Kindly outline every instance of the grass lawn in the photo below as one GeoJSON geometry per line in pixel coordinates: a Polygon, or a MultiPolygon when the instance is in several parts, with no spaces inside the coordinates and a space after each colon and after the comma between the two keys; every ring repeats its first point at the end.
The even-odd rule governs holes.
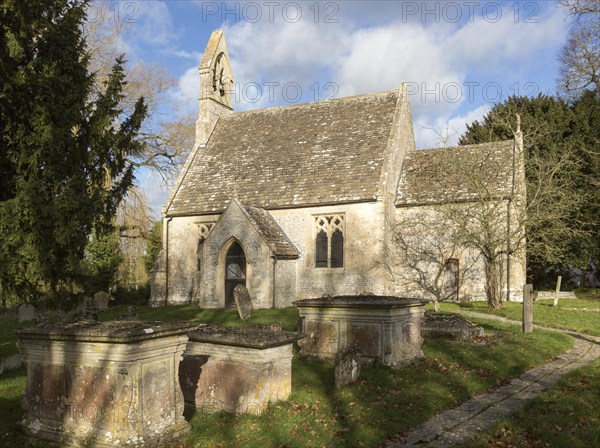
{"type": "Polygon", "coordinates": [[[360,382],[338,391],[333,387],[333,367],[329,364],[297,358],[293,366],[293,391],[289,401],[272,405],[262,417],[196,414],[192,419],[193,433],[185,446],[228,447],[234,446],[253,447],[369,447],[378,446],[392,435],[404,432],[444,410],[455,406],[476,394],[493,389],[532,366],[544,362],[573,343],[562,335],[543,332],[523,337],[510,325],[477,320],[491,337],[486,345],[468,344],[445,340],[429,341],[423,344],[427,359],[407,368],[396,370],[381,366],[363,368],[360,382]]]}
{"type": "Polygon", "coordinates": [[[509,417],[499,420],[495,426],[480,434],[465,446],[469,448],[488,448],[529,446],[534,447],[560,447],[579,448],[600,447],[600,359],[595,362],[570,374],[549,390],[543,393],[529,403],[521,410],[509,417]]]}
{"type": "Polygon", "coordinates": [[[4,317],[0,319],[0,359],[5,358],[11,355],[17,354],[18,350],[16,344],[17,339],[14,332],[19,329],[29,327],[34,325],[33,322],[19,323],[17,317],[4,317]]]}
{"type": "MultiPolygon", "coordinates": [[[[534,324],[553,328],[566,329],[600,337],[600,300],[578,299],[560,299],[558,305],[554,308],[552,300],[539,300],[534,302],[533,311],[534,324]]],[[[469,302],[465,303],[441,303],[441,310],[451,312],[459,310],[464,310],[492,314],[515,320],[522,320],[522,303],[510,302],[504,304],[504,308],[497,310],[489,308],[486,302],[469,302]]]]}
{"type": "MultiPolygon", "coordinates": [[[[488,338],[474,343],[462,343],[446,340],[431,340],[424,343],[425,359],[403,369],[394,370],[384,366],[364,367],[360,382],[340,390],[333,388],[333,365],[296,356],[293,362],[293,391],[289,401],[272,404],[262,416],[239,416],[222,413],[212,414],[197,413],[191,417],[192,432],[184,447],[223,447],[346,447],[377,446],[393,435],[404,432],[442,411],[454,407],[472,396],[492,389],[533,366],[543,363],[569,348],[574,341],[569,336],[554,332],[538,331],[526,336],[521,335],[517,326],[496,322],[472,319],[485,328],[488,338]]],[[[163,309],[139,308],[138,313],[147,320],[191,320],[224,324],[240,324],[236,311],[202,310],[193,305],[163,309]]],[[[24,371],[20,370],[0,376],[0,393],[2,408],[0,427],[3,434],[10,431],[18,417],[18,410],[24,386],[24,371]]],[[[257,311],[247,324],[279,321],[288,329],[295,329],[297,314],[296,308],[257,311]]],[[[2,439],[2,446],[21,446],[19,441],[14,436],[2,439]]],[[[103,313],[102,318],[110,318],[122,313],[124,308],[103,313]]]]}
{"type": "MultiPolygon", "coordinates": [[[[195,305],[183,305],[176,306],[154,308],[146,306],[136,308],[136,312],[142,320],[171,321],[176,320],[211,323],[219,325],[238,326],[244,326],[277,322],[281,323],[284,330],[295,331],[297,327],[297,323],[298,315],[296,307],[260,310],[255,311],[249,319],[241,322],[237,309],[202,309],[195,305]]],[[[117,306],[101,313],[99,317],[102,320],[107,320],[114,319],[126,312],[127,306],[117,306]]]]}

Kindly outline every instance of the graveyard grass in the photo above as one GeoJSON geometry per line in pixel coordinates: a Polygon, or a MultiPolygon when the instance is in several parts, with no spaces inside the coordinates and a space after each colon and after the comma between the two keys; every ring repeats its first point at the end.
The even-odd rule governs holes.
{"type": "MultiPolygon", "coordinates": [[[[533,305],[533,324],[547,327],[574,331],[595,336],[600,336],[600,296],[591,294],[585,295],[577,295],[584,298],[572,299],[559,299],[557,307],[553,306],[553,300],[546,299],[535,301],[533,305]]],[[[441,303],[441,310],[451,312],[463,310],[495,315],[518,321],[522,321],[522,303],[516,302],[505,302],[502,309],[490,309],[485,302],[466,302],[464,303],[441,303]]]]}
{"type": "Polygon", "coordinates": [[[506,418],[499,420],[495,426],[478,435],[464,446],[470,448],[515,447],[520,446],[586,448],[600,446],[600,380],[600,359],[593,363],[570,374],[553,387],[530,402],[521,410],[506,418]]]}
{"type": "MultiPolygon", "coordinates": [[[[463,343],[447,340],[431,340],[424,343],[425,359],[403,369],[396,370],[383,366],[364,367],[359,382],[338,390],[333,385],[333,365],[296,356],[293,362],[293,389],[289,401],[271,404],[261,416],[191,413],[192,432],[182,446],[189,448],[198,446],[209,447],[345,447],[378,446],[394,434],[402,433],[443,411],[459,404],[474,395],[485,392],[506,383],[508,379],[563,352],[573,344],[572,338],[563,334],[538,330],[527,336],[521,335],[518,326],[477,319],[472,320],[483,326],[488,336],[472,343],[463,343]]],[[[282,322],[284,329],[295,330],[298,315],[295,308],[256,311],[248,321],[241,322],[235,310],[203,310],[193,305],[165,308],[140,307],[137,311],[144,320],[189,320],[228,325],[249,325],[257,323],[282,322]]],[[[21,369],[0,376],[1,417],[0,424],[2,446],[21,446],[18,440],[5,434],[11,432],[19,415],[20,402],[25,383],[25,371],[21,369]]],[[[125,307],[117,307],[101,314],[101,319],[112,319],[125,311],[125,307]]]]}

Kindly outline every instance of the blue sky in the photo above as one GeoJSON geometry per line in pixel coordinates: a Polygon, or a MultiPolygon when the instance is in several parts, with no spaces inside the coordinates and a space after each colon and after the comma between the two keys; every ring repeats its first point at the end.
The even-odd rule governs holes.
{"type": "MultiPolygon", "coordinates": [[[[464,132],[465,124],[483,116],[492,105],[515,93],[530,95],[540,93],[554,94],[558,69],[557,54],[569,28],[569,17],[552,1],[429,1],[260,1],[233,2],[168,0],[164,1],[111,1],[111,12],[116,20],[130,23],[123,44],[130,62],[139,60],[164,65],[179,82],[169,93],[173,104],[166,113],[174,115],[197,110],[199,90],[198,64],[212,30],[223,27],[231,58],[236,87],[235,110],[245,110],[326,99],[398,88],[402,82],[408,81],[417,147],[436,146],[438,138],[431,128],[448,133],[452,143],[464,132]]],[[[166,195],[157,178],[150,176],[140,180],[156,211],[166,195]]]]}

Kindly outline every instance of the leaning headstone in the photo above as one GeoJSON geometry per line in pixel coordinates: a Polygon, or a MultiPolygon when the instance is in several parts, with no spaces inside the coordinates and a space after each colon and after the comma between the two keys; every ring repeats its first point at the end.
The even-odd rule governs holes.
{"type": "Polygon", "coordinates": [[[250,317],[253,310],[251,300],[248,291],[246,287],[242,285],[238,285],[234,288],[233,293],[234,298],[238,311],[239,315],[242,320],[246,320],[250,317]]]}
{"type": "Polygon", "coordinates": [[[101,291],[94,294],[93,300],[96,306],[99,310],[104,310],[108,309],[108,305],[110,297],[108,293],[104,291],[101,291]]]}
{"type": "Polygon", "coordinates": [[[29,304],[24,304],[19,307],[18,314],[19,323],[31,321],[35,319],[35,309],[33,305],[29,304]]]}
{"type": "Polygon", "coordinates": [[[553,306],[557,306],[558,304],[559,295],[560,291],[561,285],[562,276],[558,276],[555,292],[555,297],[553,302],[553,306]]]}
{"type": "Polygon", "coordinates": [[[336,354],[335,363],[335,384],[336,388],[340,388],[356,381],[360,374],[360,352],[355,348],[351,348],[340,353],[336,354]]]}

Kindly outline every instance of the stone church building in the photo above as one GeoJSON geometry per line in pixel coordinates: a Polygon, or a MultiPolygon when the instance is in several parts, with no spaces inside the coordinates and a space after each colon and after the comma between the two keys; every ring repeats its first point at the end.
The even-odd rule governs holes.
{"type": "MultiPolygon", "coordinates": [[[[196,134],[196,142],[163,209],[163,247],[153,271],[151,306],[192,303],[209,309],[234,306],[232,290],[238,283],[246,286],[255,308],[286,307],[295,300],[325,296],[367,294],[429,297],[441,292],[441,298],[478,298],[484,296],[483,262],[476,252],[453,247],[447,241],[439,246],[437,255],[423,245],[438,231],[422,221],[408,222],[414,216],[434,217],[440,203],[467,203],[482,195],[451,170],[486,156],[484,187],[491,187],[498,198],[508,197],[516,142],[510,141],[492,144],[416,151],[407,88],[332,100],[234,113],[232,109],[233,76],[222,30],[212,33],[200,64],[201,95],[196,134]],[[415,229],[424,229],[416,249],[406,242],[415,240],[415,229]],[[424,257],[412,264],[410,254],[424,257]],[[441,174],[445,182],[435,182],[436,174],[441,174]],[[408,230],[414,232],[410,238],[405,237],[408,230]]],[[[524,282],[524,254],[510,258],[512,291],[515,295],[524,282]]]]}

